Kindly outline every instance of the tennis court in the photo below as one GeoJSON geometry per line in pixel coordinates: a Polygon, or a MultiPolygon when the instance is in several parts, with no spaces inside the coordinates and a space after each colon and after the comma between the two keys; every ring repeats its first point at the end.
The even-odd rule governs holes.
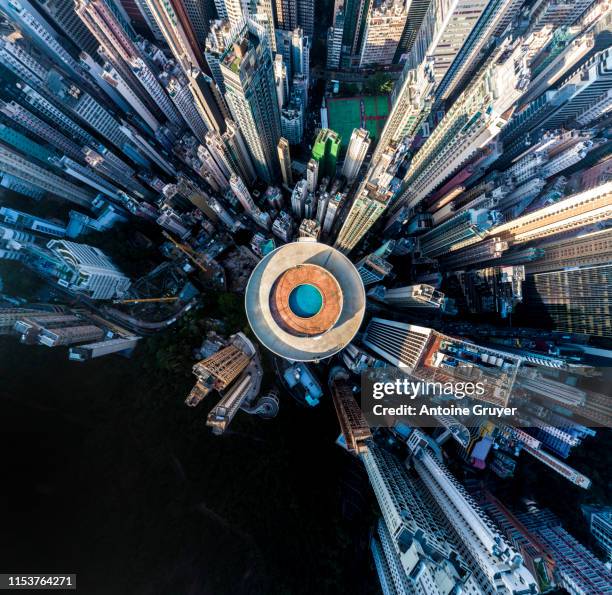
{"type": "Polygon", "coordinates": [[[329,127],[341,136],[342,152],[346,149],[353,129],[362,127],[369,131],[372,138],[376,140],[379,138],[390,110],[390,101],[388,96],[368,96],[344,98],[329,98],[327,102],[329,127]]]}

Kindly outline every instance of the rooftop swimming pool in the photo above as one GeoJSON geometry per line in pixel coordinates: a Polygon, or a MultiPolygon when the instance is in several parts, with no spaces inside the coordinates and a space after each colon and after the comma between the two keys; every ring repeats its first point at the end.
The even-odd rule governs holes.
{"type": "Polygon", "coordinates": [[[321,292],[314,285],[308,284],[302,284],[295,287],[291,292],[289,296],[289,306],[292,312],[297,316],[303,318],[310,318],[316,315],[321,309],[323,305],[323,298],[321,292]]]}

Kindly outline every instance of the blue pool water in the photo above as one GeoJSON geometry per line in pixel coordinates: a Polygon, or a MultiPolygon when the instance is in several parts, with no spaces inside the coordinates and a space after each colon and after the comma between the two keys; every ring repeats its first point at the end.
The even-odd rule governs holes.
{"type": "Polygon", "coordinates": [[[315,286],[308,284],[303,284],[295,287],[291,292],[289,296],[289,306],[294,314],[302,318],[309,318],[317,314],[320,310],[323,304],[323,300],[321,292],[315,286]]]}

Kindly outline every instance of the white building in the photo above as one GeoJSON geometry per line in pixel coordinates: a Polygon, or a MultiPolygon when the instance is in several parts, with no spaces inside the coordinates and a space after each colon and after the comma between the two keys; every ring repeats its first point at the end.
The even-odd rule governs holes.
{"type": "Polygon", "coordinates": [[[82,293],[95,300],[111,299],[123,296],[131,285],[130,279],[123,274],[102,251],[97,248],[64,240],[51,240],[46,246],[58,260],[59,264],[55,272],[58,284],[71,290],[82,293]]]}
{"type": "Polygon", "coordinates": [[[346,178],[349,185],[353,183],[357,176],[364,160],[371,142],[368,131],[361,128],[356,128],[352,132],[342,169],[341,174],[346,178]]]}

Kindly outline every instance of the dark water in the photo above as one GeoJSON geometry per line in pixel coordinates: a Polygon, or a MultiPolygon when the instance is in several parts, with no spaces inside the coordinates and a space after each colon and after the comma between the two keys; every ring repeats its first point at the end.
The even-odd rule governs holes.
{"type": "Polygon", "coordinates": [[[239,414],[226,437],[212,437],[203,425],[210,402],[193,411],[182,404],[192,380],[184,370],[167,374],[164,383],[150,371],[155,355],[144,351],[131,360],[113,357],[80,364],[66,361],[66,350],[22,346],[13,338],[0,337],[0,527],[0,556],[3,572],[78,573],[79,592],[89,594],[225,594],[378,593],[377,584],[366,545],[374,508],[363,470],[334,443],[339,429],[329,399],[317,410],[302,409],[288,396],[282,399],[280,417],[268,422],[239,414]]]}

